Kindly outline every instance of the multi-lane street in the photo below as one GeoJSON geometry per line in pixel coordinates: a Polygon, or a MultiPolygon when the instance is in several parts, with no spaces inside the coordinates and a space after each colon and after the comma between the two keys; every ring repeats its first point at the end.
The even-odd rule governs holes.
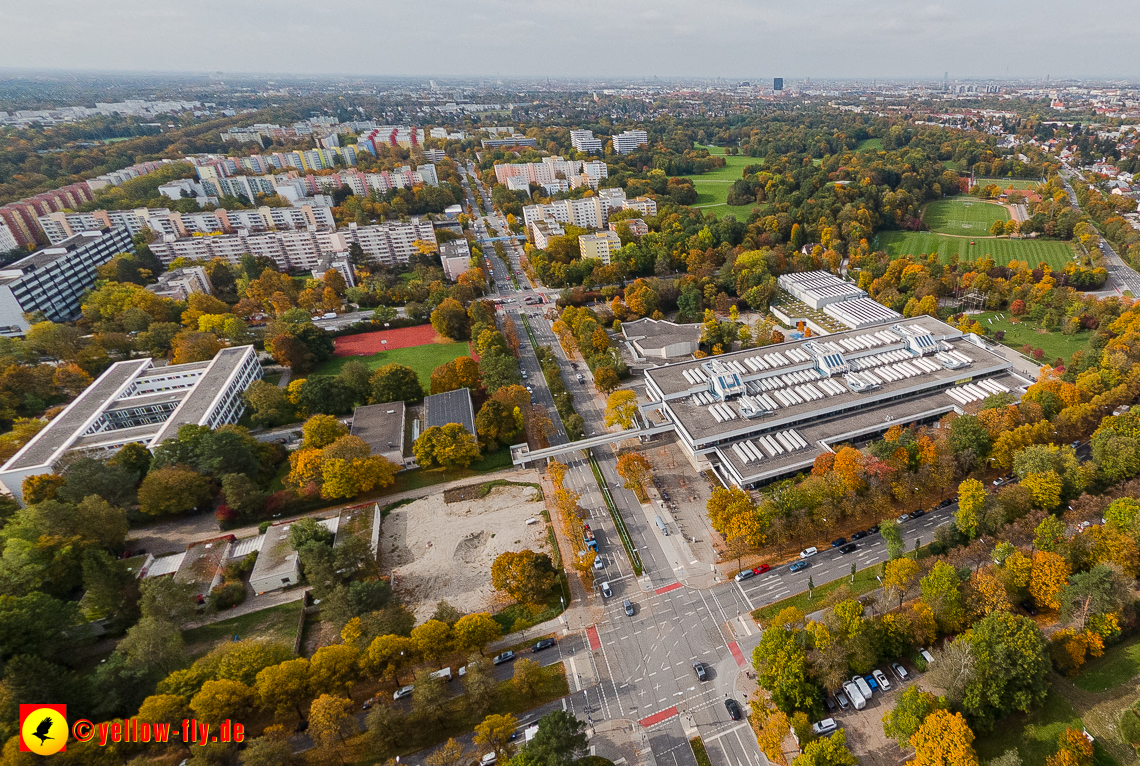
{"type": "MultiPolygon", "coordinates": [[[[1103,258],[1103,264],[1110,278],[1106,286],[1106,292],[1113,291],[1119,294],[1129,290],[1135,296],[1140,296],[1140,274],[1123,261],[1110,244],[1102,237],[1099,245],[1103,258]]],[[[1079,183],[1084,183],[1080,176],[1072,170],[1066,168],[1061,170],[1060,175],[1063,182],[1071,204],[1074,209],[1080,210],[1079,202],[1071,183],[1074,179],[1079,183]]]]}

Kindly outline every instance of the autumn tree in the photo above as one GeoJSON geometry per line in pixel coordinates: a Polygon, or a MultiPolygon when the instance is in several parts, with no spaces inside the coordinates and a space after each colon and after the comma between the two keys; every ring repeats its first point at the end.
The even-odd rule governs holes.
{"type": "Polygon", "coordinates": [[[904,555],[905,551],[905,547],[900,527],[897,521],[893,519],[888,519],[881,522],[880,527],[880,535],[886,543],[887,549],[888,559],[894,560],[904,555]]]}
{"type": "Polygon", "coordinates": [[[255,701],[255,691],[248,686],[237,681],[227,679],[207,680],[189,702],[189,707],[198,719],[217,724],[228,718],[237,718],[252,707],[255,701]]]}
{"type": "Polygon", "coordinates": [[[374,371],[369,379],[369,402],[373,404],[402,401],[412,403],[420,401],[424,396],[424,390],[415,371],[406,366],[397,364],[389,364],[380,367],[374,371]]]}
{"type": "Polygon", "coordinates": [[[620,380],[616,371],[611,367],[600,367],[595,370],[594,377],[594,384],[597,391],[610,395],[620,384],[620,380]]]}
{"type": "Polygon", "coordinates": [[[205,506],[209,496],[209,483],[206,477],[186,465],[173,465],[153,470],[143,480],[138,491],[139,509],[142,513],[153,516],[162,516],[188,512],[205,506]]]}
{"type": "Polygon", "coordinates": [[[904,557],[886,562],[883,583],[884,588],[891,597],[898,597],[900,609],[907,596],[912,592],[917,582],[918,576],[921,571],[921,565],[916,561],[908,557],[904,557]]]}
{"type": "Polygon", "coordinates": [[[931,609],[942,633],[954,633],[961,629],[965,617],[965,613],[957,571],[947,563],[939,561],[921,581],[922,599],[931,609]]]}
{"type": "Polygon", "coordinates": [[[792,766],[856,766],[860,761],[848,750],[845,731],[841,729],[831,735],[809,742],[805,745],[801,754],[794,759],[792,766]]]}
{"type": "Polygon", "coordinates": [[[961,704],[963,711],[974,726],[988,730],[997,719],[1015,711],[1025,712],[1042,703],[1049,687],[1048,678],[1050,663],[1047,642],[1037,625],[1030,618],[999,611],[982,619],[961,639],[969,643],[974,661],[973,677],[966,685],[961,704]]]}
{"type": "Polygon", "coordinates": [[[489,451],[494,451],[501,445],[513,442],[524,429],[523,415],[518,407],[510,408],[502,402],[495,399],[489,399],[480,409],[476,417],[476,432],[486,445],[489,451]]]}
{"type": "Polygon", "coordinates": [[[927,717],[934,711],[946,709],[946,702],[944,698],[939,698],[915,685],[911,685],[898,696],[895,706],[885,714],[882,720],[884,734],[897,740],[900,748],[905,749],[909,746],[911,738],[919,731],[927,717]]]}
{"type": "Polygon", "coordinates": [[[441,336],[454,340],[467,340],[470,333],[470,320],[467,312],[459,302],[452,298],[445,298],[432,313],[430,319],[433,329],[441,336]]]}
{"type": "Polygon", "coordinates": [[[806,655],[795,634],[784,630],[766,630],[763,634],[760,642],[754,651],[752,661],[759,675],[760,686],[769,692],[772,700],[778,709],[789,715],[798,710],[811,710],[819,697],[819,689],[810,679],[806,655]]]}
{"type": "Polygon", "coordinates": [[[480,451],[476,439],[459,423],[450,423],[443,426],[433,426],[425,430],[413,444],[413,452],[420,467],[427,468],[438,466],[446,468],[464,468],[480,458],[480,451]]]}
{"type": "Polygon", "coordinates": [[[973,479],[967,479],[959,485],[958,509],[955,518],[955,525],[968,538],[973,538],[977,535],[978,520],[984,506],[986,498],[985,488],[980,481],[973,479]]]}
{"type": "Polygon", "coordinates": [[[542,604],[557,580],[552,561],[547,554],[526,550],[518,552],[505,552],[497,557],[493,563],[491,572],[493,587],[505,593],[521,603],[532,605],[542,604]]]}
{"type": "Polygon", "coordinates": [[[295,711],[299,719],[303,719],[304,715],[301,707],[302,701],[310,697],[310,673],[309,660],[301,657],[266,667],[257,673],[254,686],[261,707],[280,719],[295,711]]]}
{"type": "Polygon", "coordinates": [[[345,745],[348,737],[355,735],[359,731],[351,700],[327,694],[323,694],[311,703],[308,733],[319,747],[330,749],[345,745]]]}
{"type": "Polygon", "coordinates": [[[634,428],[638,409],[636,393],[629,390],[619,390],[610,394],[607,400],[605,414],[605,422],[606,426],[620,425],[622,429],[627,430],[634,428]]]}
{"type": "Polygon", "coordinates": [[[1061,555],[1047,551],[1038,550],[1033,552],[1029,584],[1029,593],[1039,608],[1055,611],[1061,608],[1060,595],[1068,585],[1069,569],[1067,562],[1061,555]]]}
{"type": "Polygon", "coordinates": [[[952,713],[946,710],[935,710],[927,716],[919,729],[910,739],[911,745],[915,748],[916,754],[913,763],[917,766],[977,766],[979,762],[972,746],[974,735],[961,713],[952,713]]]}
{"type": "Polygon", "coordinates": [[[626,479],[625,488],[633,490],[642,489],[645,483],[651,476],[652,467],[648,460],[640,452],[625,452],[618,457],[616,470],[621,477],[626,479]]]}
{"type": "Polygon", "coordinates": [[[456,647],[465,651],[482,653],[486,645],[497,639],[501,636],[501,629],[498,623],[487,613],[477,613],[462,616],[453,627],[453,634],[456,647]]]}
{"type": "Polygon", "coordinates": [[[474,740],[476,744],[491,747],[496,756],[497,760],[504,763],[514,755],[514,747],[512,739],[519,724],[517,719],[512,714],[494,714],[486,717],[481,723],[476,726],[474,740]]]}

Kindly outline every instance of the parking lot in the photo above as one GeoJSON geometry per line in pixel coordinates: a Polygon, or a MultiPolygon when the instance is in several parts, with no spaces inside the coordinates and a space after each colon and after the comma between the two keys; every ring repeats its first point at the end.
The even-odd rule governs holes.
{"type": "Polygon", "coordinates": [[[887,662],[876,666],[887,675],[891,685],[890,691],[875,690],[863,710],[855,710],[853,706],[830,714],[846,733],[849,748],[859,759],[864,766],[871,764],[885,766],[896,764],[904,760],[908,751],[900,750],[896,741],[884,735],[882,719],[893,706],[897,697],[909,686],[920,680],[922,676],[909,661],[900,660],[909,677],[902,683],[889,668],[887,662]]]}

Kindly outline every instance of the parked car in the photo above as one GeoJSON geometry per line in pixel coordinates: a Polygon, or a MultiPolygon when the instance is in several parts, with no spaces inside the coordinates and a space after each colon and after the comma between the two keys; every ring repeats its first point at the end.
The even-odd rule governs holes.
{"type": "Polygon", "coordinates": [[[835,713],[838,707],[835,701],[830,697],[825,696],[823,700],[825,707],[829,713],[835,713]]]}
{"type": "Polygon", "coordinates": [[[912,513],[911,516],[912,519],[922,517],[926,512],[922,509],[918,509],[912,513]]]}
{"type": "Polygon", "coordinates": [[[910,520],[911,516],[907,514],[903,514],[897,518],[898,523],[904,523],[910,520]]]}
{"type": "Polygon", "coordinates": [[[625,612],[627,616],[634,616],[635,611],[633,603],[629,599],[625,599],[623,603],[623,607],[625,612]]]}
{"type": "Polygon", "coordinates": [[[810,566],[810,562],[801,560],[802,561],[794,562],[789,568],[789,572],[793,573],[804,570],[810,566]]]}
{"type": "Polygon", "coordinates": [[[497,762],[497,754],[493,751],[485,754],[481,757],[479,762],[481,766],[490,766],[497,762]]]}
{"type": "Polygon", "coordinates": [[[855,541],[863,539],[868,536],[868,531],[858,531],[852,535],[851,540],[855,541]]]}
{"type": "Polygon", "coordinates": [[[512,651],[505,651],[493,657],[493,664],[497,666],[514,660],[516,659],[516,654],[512,651]]]}
{"type": "Polygon", "coordinates": [[[826,718],[812,725],[813,732],[818,736],[826,736],[837,731],[838,725],[833,718],[826,718]]]}
{"type": "Polygon", "coordinates": [[[852,677],[851,682],[867,701],[872,698],[872,689],[864,677],[856,675],[852,677]]]}
{"type": "Polygon", "coordinates": [[[887,676],[879,669],[875,669],[871,672],[874,679],[882,689],[884,691],[889,691],[891,688],[891,683],[887,676]]]}
{"type": "Polygon", "coordinates": [[[762,564],[752,569],[753,573],[757,575],[765,573],[769,571],[771,567],[767,564],[762,564]]]}
{"type": "Polygon", "coordinates": [[[535,653],[555,646],[556,642],[554,639],[547,638],[539,641],[531,648],[531,652],[535,653]]]}
{"type": "Polygon", "coordinates": [[[609,598],[613,596],[612,590],[608,581],[606,581],[601,584],[601,591],[604,598],[609,598]]]}
{"type": "Polygon", "coordinates": [[[756,573],[751,569],[745,569],[737,573],[734,578],[737,583],[742,582],[755,576],[756,573]]]}
{"type": "Polygon", "coordinates": [[[858,549],[858,545],[855,543],[848,543],[839,549],[840,554],[846,555],[858,549]]]}
{"type": "Polygon", "coordinates": [[[890,666],[893,673],[900,682],[904,682],[908,679],[908,674],[905,668],[899,663],[895,662],[890,666]]]}
{"type": "Polygon", "coordinates": [[[799,555],[801,559],[805,559],[815,555],[818,553],[818,549],[814,546],[805,549],[801,551],[799,555]]]}
{"type": "MultiPolygon", "coordinates": [[[[854,682],[848,682],[843,685],[844,692],[850,699],[853,706],[856,710],[862,710],[866,705],[866,697],[854,682]]],[[[868,692],[869,695],[869,687],[868,692]]]]}
{"type": "Polygon", "coordinates": [[[925,648],[920,648],[919,653],[922,657],[927,663],[933,663],[934,659],[931,653],[925,648]]]}
{"type": "Polygon", "coordinates": [[[878,683],[873,675],[864,675],[864,680],[872,692],[880,690],[878,683]]]}
{"type": "Polygon", "coordinates": [[[699,682],[704,682],[708,680],[708,675],[703,663],[698,661],[693,664],[693,668],[699,682]]]}
{"type": "Polygon", "coordinates": [[[876,524],[868,529],[868,533],[872,535],[879,534],[880,530],[880,524],[876,524]]]}
{"type": "Polygon", "coordinates": [[[742,716],[741,709],[738,703],[733,698],[727,698],[725,701],[725,706],[730,717],[734,721],[741,720],[742,716]]]}
{"type": "Polygon", "coordinates": [[[831,548],[838,548],[847,544],[847,538],[841,537],[834,540],[831,544],[831,548]]]}
{"type": "Polygon", "coordinates": [[[393,700],[399,700],[411,696],[414,691],[414,685],[408,685],[398,689],[393,695],[393,700]]]}
{"type": "Polygon", "coordinates": [[[846,695],[842,690],[835,693],[835,700],[841,709],[844,710],[848,710],[851,704],[846,695]]]}

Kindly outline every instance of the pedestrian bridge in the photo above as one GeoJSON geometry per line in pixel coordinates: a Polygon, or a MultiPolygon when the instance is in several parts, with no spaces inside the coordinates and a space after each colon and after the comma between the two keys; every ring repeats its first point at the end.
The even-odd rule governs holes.
{"type": "Polygon", "coordinates": [[[636,428],[614,433],[607,433],[596,436],[532,451],[527,444],[512,445],[511,450],[512,463],[516,466],[522,466],[531,463],[556,457],[572,452],[592,449],[593,447],[609,445],[627,439],[635,438],[642,439],[673,431],[674,427],[672,423],[644,428],[636,428]]]}

